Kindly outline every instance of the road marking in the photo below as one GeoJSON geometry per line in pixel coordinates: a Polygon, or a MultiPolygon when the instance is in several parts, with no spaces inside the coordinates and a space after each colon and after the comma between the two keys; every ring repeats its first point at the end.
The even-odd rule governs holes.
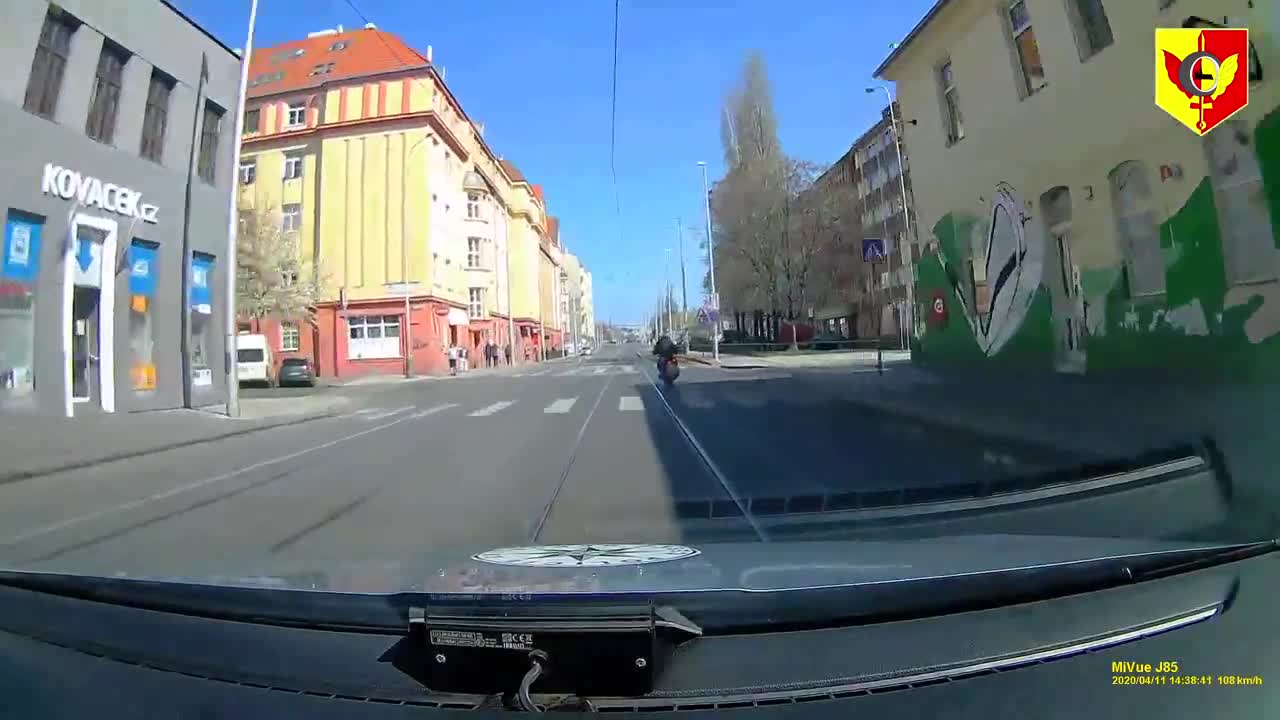
{"type": "Polygon", "coordinates": [[[610,375],[603,384],[574,441],[569,460],[560,477],[557,485],[551,497],[545,506],[539,519],[534,528],[531,539],[533,544],[537,544],[538,539],[546,524],[552,509],[562,489],[574,463],[586,430],[612,380],[610,375]]]}
{"type": "Polygon", "coordinates": [[[621,365],[621,373],[626,374],[630,374],[635,372],[635,366],[627,364],[629,365],[621,365]]]}
{"type": "Polygon", "coordinates": [[[643,405],[639,396],[620,396],[618,410],[621,411],[643,411],[643,405]]]}
{"type": "Polygon", "coordinates": [[[370,413],[363,416],[360,419],[368,421],[375,421],[403,413],[409,411],[415,410],[417,406],[403,406],[403,407],[392,409],[373,409],[370,413]]]}
{"type": "Polygon", "coordinates": [[[468,416],[475,417],[482,417],[492,415],[514,404],[514,401],[500,401],[480,409],[474,411],[468,414],[468,416]]]}
{"type": "Polygon", "coordinates": [[[569,412],[575,403],[577,398],[562,398],[556,400],[544,409],[544,414],[565,414],[569,412]]]}
{"type": "Polygon", "coordinates": [[[171,497],[285,461],[290,460],[352,440],[407,421],[412,416],[404,416],[388,422],[304,449],[248,465],[232,471],[171,488],[139,499],[103,508],[28,531],[0,541],[0,546],[10,546],[63,529],[99,518],[139,508],[151,503],[171,497]]]}
{"type": "Polygon", "coordinates": [[[425,417],[457,406],[457,403],[449,403],[429,408],[412,414],[408,417],[415,419],[425,417]]]}
{"type": "Polygon", "coordinates": [[[546,374],[549,370],[540,370],[534,372],[528,373],[528,376],[533,377],[540,376],[546,374]]]}
{"type": "Polygon", "coordinates": [[[593,369],[592,375],[598,376],[607,373],[611,368],[604,366],[598,366],[593,369]]]}

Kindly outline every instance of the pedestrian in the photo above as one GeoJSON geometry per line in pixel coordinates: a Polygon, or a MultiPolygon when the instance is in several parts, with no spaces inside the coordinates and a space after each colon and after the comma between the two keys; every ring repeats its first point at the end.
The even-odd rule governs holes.
{"type": "Polygon", "coordinates": [[[493,368],[497,367],[497,347],[495,343],[489,342],[486,346],[486,358],[488,367],[493,368]]]}
{"type": "Polygon", "coordinates": [[[512,348],[510,342],[505,345],[504,351],[506,364],[509,366],[511,365],[512,352],[512,348]]]}
{"type": "Polygon", "coordinates": [[[451,376],[456,376],[458,368],[458,348],[451,343],[447,350],[447,354],[450,373],[451,376]]]}

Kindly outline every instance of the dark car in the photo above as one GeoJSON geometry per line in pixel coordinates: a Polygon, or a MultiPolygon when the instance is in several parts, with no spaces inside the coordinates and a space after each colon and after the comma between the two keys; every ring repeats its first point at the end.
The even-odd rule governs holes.
{"type": "Polygon", "coordinates": [[[278,384],[282,386],[287,385],[298,385],[315,386],[315,373],[309,360],[305,358],[286,358],[282,361],[278,376],[278,384]]]}

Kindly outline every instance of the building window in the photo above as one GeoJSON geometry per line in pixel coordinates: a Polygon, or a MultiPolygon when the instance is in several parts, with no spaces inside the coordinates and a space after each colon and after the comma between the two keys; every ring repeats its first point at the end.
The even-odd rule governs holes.
{"type": "Polygon", "coordinates": [[[306,120],[306,105],[302,103],[290,104],[287,109],[286,124],[286,129],[295,129],[305,126],[306,120]]]}
{"type": "Polygon", "coordinates": [[[256,133],[260,131],[260,109],[253,109],[245,112],[244,119],[243,134],[256,133]]]}
{"type": "Polygon", "coordinates": [[[468,313],[471,318],[481,318],[484,314],[484,289],[480,287],[473,287],[469,289],[468,313]]]}
{"type": "Polygon", "coordinates": [[[129,58],[129,52],[109,41],[104,41],[100,54],[86,122],[86,133],[90,138],[105,144],[112,144],[118,114],[120,93],[123,80],[123,69],[129,58]]]}
{"type": "Polygon", "coordinates": [[[1109,176],[1112,205],[1120,248],[1125,260],[1130,297],[1164,294],[1166,285],[1164,261],[1160,246],[1159,229],[1147,168],[1141,161],[1127,161],[1116,167],[1109,176]]]}
{"type": "Polygon", "coordinates": [[[39,271],[40,248],[45,218],[17,210],[8,210],[0,258],[0,403],[29,396],[34,391],[35,284],[39,271]]]}
{"type": "Polygon", "coordinates": [[[141,155],[158,163],[162,161],[164,143],[167,126],[167,114],[171,92],[174,85],[174,80],[158,70],[153,69],[150,81],[144,115],[141,145],[141,155]]]}
{"type": "Polygon", "coordinates": [[[356,359],[394,358],[401,356],[400,337],[400,317],[395,315],[370,315],[366,316],[348,316],[347,321],[349,334],[348,343],[348,359],[356,359]]]}
{"type": "MultiPolygon", "coordinates": [[[[959,108],[958,95],[954,80],[952,64],[949,60],[942,64],[939,70],[939,81],[943,104],[944,126],[947,136],[947,143],[955,143],[964,137],[964,130],[962,116],[959,108]]],[[[866,194],[865,183],[862,183],[862,194],[866,194]]]]}
{"type": "Polygon", "coordinates": [[[467,219],[482,220],[482,210],[481,199],[479,195],[474,193],[469,193],[467,197],[467,219]]]}
{"type": "Polygon", "coordinates": [[[481,254],[482,240],[478,237],[468,237],[467,242],[467,263],[466,267],[471,268],[481,268],[481,254]]]}
{"type": "Polygon", "coordinates": [[[242,185],[252,185],[256,179],[256,160],[249,160],[240,164],[239,169],[239,179],[242,185]]]}
{"type": "MultiPolygon", "coordinates": [[[[190,348],[191,382],[192,387],[208,387],[213,385],[213,366],[215,362],[216,326],[213,314],[214,256],[201,253],[193,253],[191,260],[190,294],[189,305],[191,344],[190,348]]],[[[216,361],[221,364],[222,358],[217,356],[216,361]]]]}
{"type": "Polygon", "coordinates": [[[302,219],[301,204],[294,204],[284,204],[282,207],[282,230],[285,232],[300,232],[302,219]]]}
{"type": "Polygon", "coordinates": [[[202,122],[198,162],[198,173],[201,178],[211,184],[215,182],[217,157],[221,122],[224,111],[212,102],[206,101],[202,122]]]}
{"type": "Polygon", "coordinates": [[[330,46],[329,51],[333,52],[345,50],[349,45],[349,41],[338,41],[334,43],[330,46]]]}
{"type": "Polygon", "coordinates": [[[295,352],[300,350],[300,332],[297,323],[285,322],[280,325],[281,335],[281,352],[295,352]]]}
{"type": "Polygon", "coordinates": [[[299,178],[302,174],[303,161],[303,157],[299,155],[291,155],[285,157],[283,169],[283,179],[287,180],[299,178]]]}
{"type": "Polygon", "coordinates": [[[53,119],[70,50],[70,39],[78,24],[71,16],[51,7],[45,17],[32,65],[24,100],[24,110],[49,119],[53,119]]]}
{"type": "Polygon", "coordinates": [[[1114,40],[1102,0],[1068,0],[1068,10],[1071,18],[1080,58],[1083,61],[1111,45],[1114,40]]]}
{"type": "Polygon", "coordinates": [[[156,389],[155,334],[155,325],[153,309],[157,284],[158,258],[158,244],[134,238],[129,249],[129,297],[128,342],[131,355],[130,377],[133,390],[137,392],[151,392],[156,389]]]}
{"type": "Polygon", "coordinates": [[[311,76],[316,76],[329,74],[333,70],[335,63],[330,62],[315,65],[310,73],[311,76]]]}
{"type": "Polygon", "coordinates": [[[1047,83],[1041,57],[1031,24],[1030,16],[1024,0],[1015,0],[1010,4],[1007,15],[1009,28],[1018,60],[1024,95],[1034,94],[1047,83]]]}

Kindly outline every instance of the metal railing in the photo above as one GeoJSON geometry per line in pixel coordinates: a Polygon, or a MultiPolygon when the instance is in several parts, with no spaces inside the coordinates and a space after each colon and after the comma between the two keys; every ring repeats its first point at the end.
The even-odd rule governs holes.
{"type": "MultiPolygon", "coordinates": [[[[798,343],[765,341],[753,342],[722,342],[719,347],[722,354],[755,355],[794,351],[818,353],[827,352],[844,352],[862,350],[871,351],[880,350],[884,351],[903,350],[907,349],[898,337],[852,339],[828,339],[820,337],[798,343]]],[[[694,339],[690,341],[688,349],[694,351],[710,351],[712,347],[710,340],[694,339]]]]}

